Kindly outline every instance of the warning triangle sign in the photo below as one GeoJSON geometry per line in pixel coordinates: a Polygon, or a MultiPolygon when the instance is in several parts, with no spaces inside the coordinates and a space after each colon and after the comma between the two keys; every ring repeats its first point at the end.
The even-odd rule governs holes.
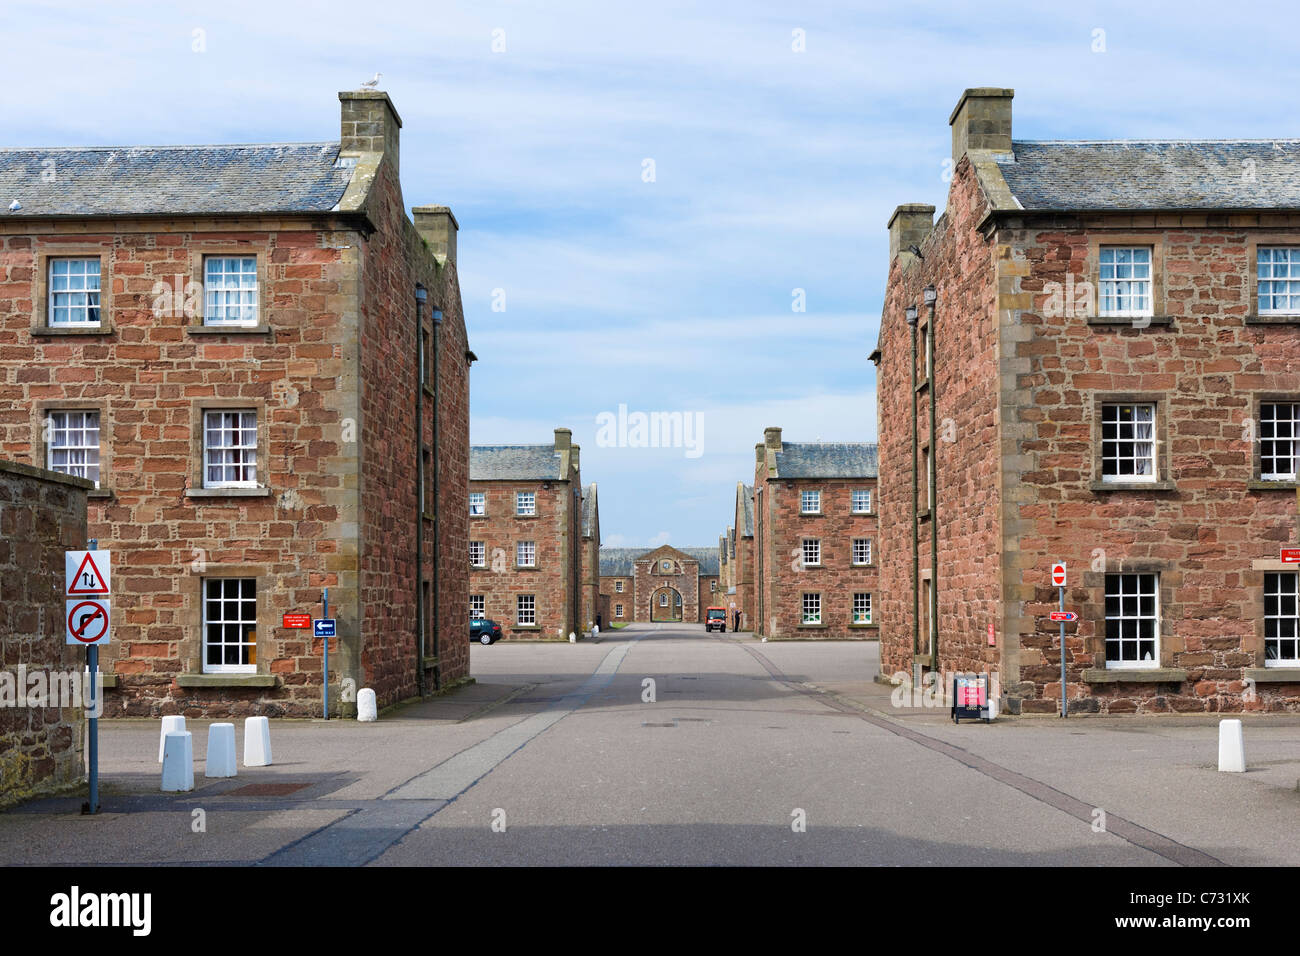
{"type": "Polygon", "coordinates": [[[74,576],[70,580],[67,595],[109,594],[108,586],[93,558],[93,553],[87,552],[74,576]]]}

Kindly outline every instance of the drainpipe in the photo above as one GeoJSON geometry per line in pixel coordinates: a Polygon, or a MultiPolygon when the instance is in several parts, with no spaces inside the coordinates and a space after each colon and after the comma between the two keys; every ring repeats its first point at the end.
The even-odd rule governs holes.
{"type": "Polygon", "coordinates": [[[918,426],[917,363],[918,354],[917,339],[917,310],[915,306],[908,306],[905,311],[906,320],[910,330],[911,342],[912,448],[911,460],[912,508],[912,579],[913,601],[913,660],[912,664],[913,688],[921,687],[919,655],[919,617],[920,601],[919,578],[919,547],[918,468],[917,461],[919,453],[918,426]]]}
{"type": "Polygon", "coordinates": [[[938,437],[936,428],[937,404],[934,357],[936,335],[935,320],[937,294],[932,284],[923,289],[923,299],[927,307],[928,334],[926,338],[927,351],[926,362],[929,398],[929,427],[930,445],[928,482],[930,500],[926,503],[930,511],[931,544],[930,643],[932,651],[931,668],[936,675],[940,674],[939,663],[938,587],[937,574],[938,562],[937,467],[938,437]]]}
{"type": "Polygon", "coordinates": [[[425,614],[423,586],[424,572],[423,508],[425,478],[423,460],[423,395],[426,358],[423,345],[423,307],[427,299],[427,291],[422,284],[417,283],[415,289],[417,347],[415,351],[417,359],[415,384],[416,402],[416,472],[418,479],[416,518],[416,558],[417,608],[415,638],[417,657],[417,694],[422,697],[424,693],[424,646],[425,614]]]}
{"type": "Polygon", "coordinates": [[[434,692],[441,691],[440,635],[439,620],[440,595],[439,590],[439,573],[441,542],[440,524],[441,506],[439,495],[440,453],[439,443],[440,429],[440,330],[443,320],[443,312],[435,307],[432,311],[433,328],[432,334],[433,390],[434,394],[431,459],[432,469],[432,489],[434,524],[431,591],[432,603],[434,676],[434,692]]]}

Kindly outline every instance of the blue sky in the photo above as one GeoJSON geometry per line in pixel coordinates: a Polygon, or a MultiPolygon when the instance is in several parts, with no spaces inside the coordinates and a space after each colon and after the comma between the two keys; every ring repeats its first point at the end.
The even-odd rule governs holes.
{"type": "Polygon", "coordinates": [[[6,146],[324,141],[338,137],[338,92],[379,72],[402,117],[402,175],[406,204],[450,204],[460,221],[459,270],[471,345],[480,357],[473,371],[471,432],[475,443],[539,443],[565,425],[583,447],[583,477],[598,482],[606,545],[712,545],[731,519],[735,481],[752,479],[754,447],[767,425],[781,425],[788,441],[875,439],[874,377],[867,356],[874,345],[887,265],[886,220],[899,202],[945,202],[950,110],[966,86],[1013,86],[1016,138],[1259,138],[1300,135],[1294,41],[1299,18],[1292,4],[1154,3],[1049,4],[883,3],[575,3],[6,3],[6,146]],[[703,455],[688,457],[685,449],[598,447],[597,415],[629,409],[701,415],[703,455]],[[791,311],[795,289],[805,290],[806,312],[791,311]],[[492,310],[494,290],[504,290],[505,311],[492,310]],[[654,182],[643,180],[644,160],[654,160],[654,182]],[[794,30],[803,30],[805,51],[793,51],[794,30]]]}

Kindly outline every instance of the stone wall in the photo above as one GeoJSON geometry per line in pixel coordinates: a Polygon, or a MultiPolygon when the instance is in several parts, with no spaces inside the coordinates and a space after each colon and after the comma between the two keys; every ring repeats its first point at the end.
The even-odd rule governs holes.
{"type": "Polygon", "coordinates": [[[83,777],[83,708],[32,705],[57,702],[31,696],[43,688],[31,684],[32,675],[41,675],[47,690],[54,674],[79,681],[85,662],[85,650],[65,644],[64,551],[85,549],[87,540],[86,493],[93,486],[90,482],[6,461],[0,461],[0,578],[3,582],[3,598],[0,602],[0,778],[0,807],[75,783],[83,777]]]}

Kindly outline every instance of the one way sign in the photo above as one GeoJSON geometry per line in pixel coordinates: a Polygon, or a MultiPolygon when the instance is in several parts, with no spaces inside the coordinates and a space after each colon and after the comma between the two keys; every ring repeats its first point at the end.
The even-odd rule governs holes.
{"type": "Polygon", "coordinates": [[[106,596],[110,594],[110,552],[106,550],[93,551],[65,551],[65,595],[70,598],[95,595],[106,596]]]}

